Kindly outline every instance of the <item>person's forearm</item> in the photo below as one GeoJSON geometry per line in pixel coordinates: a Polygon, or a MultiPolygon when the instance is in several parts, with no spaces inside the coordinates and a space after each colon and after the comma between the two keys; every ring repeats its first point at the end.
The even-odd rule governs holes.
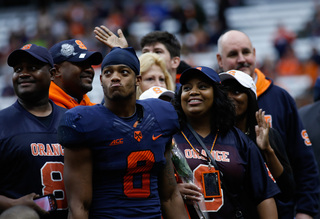
{"type": "Polygon", "coordinates": [[[174,194],[172,198],[161,203],[163,211],[162,210],[163,214],[162,217],[165,219],[174,219],[176,218],[187,219],[189,218],[184,205],[183,199],[182,199],[179,191],[177,190],[174,194]]]}
{"type": "Polygon", "coordinates": [[[5,196],[0,195],[0,211],[3,211],[13,206],[14,206],[14,199],[9,198],[5,196]]]}
{"type": "Polygon", "coordinates": [[[90,205],[92,200],[92,167],[91,150],[88,148],[75,149],[71,149],[65,148],[65,158],[64,175],[64,179],[69,208],[69,212],[68,219],[87,219],[89,214],[90,205]]]}
{"type": "Polygon", "coordinates": [[[22,205],[27,206],[34,209],[35,210],[39,213],[42,214],[47,214],[48,212],[39,207],[34,201],[34,199],[36,196],[36,194],[35,193],[31,193],[16,199],[14,199],[1,195],[0,196],[0,214],[1,212],[1,211],[5,211],[5,210],[18,205],[22,205]]]}
{"type": "Polygon", "coordinates": [[[295,219],[312,219],[313,217],[307,214],[303,213],[297,213],[295,219]]]}
{"type": "Polygon", "coordinates": [[[33,200],[36,195],[35,193],[32,193],[28,194],[19,198],[15,199],[10,198],[2,195],[0,195],[0,210],[5,210],[11,207],[18,205],[25,205],[35,209],[38,207],[34,202],[33,200]]]}
{"type": "Polygon", "coordinates": [[[168,143],[165,153],[166,160],[166,164],[159,177],[159,194],[160,198],[163,217],[165,219],[169,218],[170,219],[177,218],[188,219],[188,215],[186,211],[182,197],[177,186],[176,177],[175,179],[173,164],[171,160],[171,152],[170,143],[168,143]]]}
{"type": "Polygon", "coordinates": [[[69,206],[68,219],[88,219],[89,215],[89,211],[81,205],[78,205],[78,207],[74,206],[74,207],[69,206]]]}
{"type": "Polygon", "coordinates": [[[270,198],[262,201],[257,207],[257,209],[259,216],[260,219],[277,219],[278,217],[277,209],[276,204],[274,200],[274,198],[270,198]]]}
{"type": "Polygon", "coordinates": [[[82,187],[82,189],[78,189],[81,187],[74,186],[72,187],[77,187],[77,189],[70,192],[70,190],[67,191],[67,196],[69,193],[68,200],[69,210],[68,215],[68,219],[88,219],[89,215],[89,211],[91,202],[91,190],[90,188],[82,187]],[[79,195],[79,194],[83,194],[84,195],[79,195]]]}
{"type": "Polygon", "coordinates": [[[270,171],[274,178],[278,178],[283,172],[283,167],[276,155],[273,149],[272,149],[270,145],[268,148],[269,149],[263,150],[263,154],[266,160],[266,163],[270,171]]]}

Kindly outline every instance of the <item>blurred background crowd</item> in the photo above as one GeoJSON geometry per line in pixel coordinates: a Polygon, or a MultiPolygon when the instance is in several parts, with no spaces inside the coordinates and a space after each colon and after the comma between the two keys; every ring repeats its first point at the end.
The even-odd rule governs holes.
{"type": "MultiPolygon", "coordinates": [[[[320,59],[320,0],[314,0],[115,0],[93,0],[89,1],[81,0],[0,0],[0,110],[16,100],[11,81],[12,70],[6,63],[9,53],[27,43],[33,43],[49,48],[59,41],[74,38],[82,40],[89,50],[96,50],[105,55],[109,50],[94,38],[93,30],[95,26],[105,25],[115,33],[119,27],[123,30],[130,46],[134,47],[139,55],[141,49],[139,44],[140,38],[152,30],[165,30],[176,35],[182,46],[182,59],[191,66],[203,65],[217,69],[216,56],[216,46],[218,37],[227,29],[237,29],[243,31],[249,35],[256,50],[258,66],[266,75],[274,80],[276,84],[286,89],[294,98],[299,107],[312,102],[313,88],[316,79],[319,75],[320,59]]],[[[94,89],[88,94],[92,102],[99,102],[102,98],[102,92],[99,80],[100,70],[97,65],[94,89]]]]}

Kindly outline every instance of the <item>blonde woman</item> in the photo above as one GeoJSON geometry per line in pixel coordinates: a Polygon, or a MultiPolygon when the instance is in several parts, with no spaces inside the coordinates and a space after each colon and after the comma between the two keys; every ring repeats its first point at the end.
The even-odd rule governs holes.
{"type": "Polygon", "coordinates": [[[162,57],[155,53],[151,53],[149,52],[143,54],[139,57],[140,65],[140,75],[136,78],[138,79],[137,94],[137,99],[139,99],[140,95],[151,87],[153,86],[157,86],[165,88],[168,90],[174,91],[174,84],[171,77],[169,73],[166,69],[166,66],[164,61],[162,57]]]}

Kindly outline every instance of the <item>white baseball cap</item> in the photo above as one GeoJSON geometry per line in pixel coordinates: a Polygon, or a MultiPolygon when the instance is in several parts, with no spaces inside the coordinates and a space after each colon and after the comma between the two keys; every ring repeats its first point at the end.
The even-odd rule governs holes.
{"type": "Polygon", "coordinates": [[[139,100],[142,100],[150,98],[157,98],[161,99],[161,97],[170,97],[168,98],[173,99],[175,93],[172,91],[162,87],[157,86],[153,86],[144,92],[140,95],[139,100]]]}
{"type": "Polygon", "coordinates": [[[241,71],[235,70],[231,70],[229,71],[220,73],[219,76],[222,82],[228,79],[234,79],[244,87],[249,88],[253,91],[256,97],[257,97],[256,90],[256,86],[252,78],[252,77],[245,73],[241,71]]]}

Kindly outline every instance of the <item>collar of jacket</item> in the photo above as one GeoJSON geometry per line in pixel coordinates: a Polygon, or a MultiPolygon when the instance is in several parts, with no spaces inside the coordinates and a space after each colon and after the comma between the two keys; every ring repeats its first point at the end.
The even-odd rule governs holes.
{"type": "Polygon", "coordinates": [[[267,78],[266,77],[260,70],[256,68],[255,71],[256,77],[257,75],[256,85],[257,91],[256,89],[257,94],[257,98],[258,97],[266,91],[272,83],[272,80],[267,78]]]}

